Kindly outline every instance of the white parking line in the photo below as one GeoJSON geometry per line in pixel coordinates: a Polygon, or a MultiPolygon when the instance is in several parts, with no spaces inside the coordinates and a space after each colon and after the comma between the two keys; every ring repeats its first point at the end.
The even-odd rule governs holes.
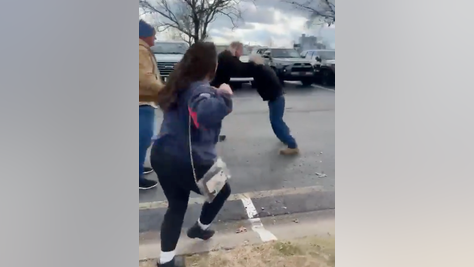
{"type": "Polygon", "coordinates": [[[335,89],[332,89],[317,85],[314,85],[313,83],[312,87],[313,87],[324,90],[328,91],[335,92],[335,89]]]}
{"type": "Polygon", "coordinates": [[[241,199],[242,203],[246,210],[248,217],[248,219],[252,226],[252,230],[257,233],[262,241],[263,242],[265,242],[277,240],[276,236],[272,233],[270,231],[266,230],[262,222],[261,222],[260,218],[256,218],[254,217],[258,215],[258,213],[250,197],[243,195],[241,199]]]}
{"type": "MultiPolygon", "coordinates": [[[[258,234],[262,242],[267,242],[277,240],[277,237],[271,232],[265,228],[260,218],[255,218],[258,216],[258,212],[251,198],[261,199],[259,198],[292,195],[297,195],[315,192],[321,192],[326,191],[320,186],[308,186],[310,187],[290,188],[286,188],[274,190],[260,191],[237,194],[232,194],[227,200],[237,200],[241,201],[244,207],[253,231],[258,234]]],[[[158,201],[154,202],[139,203],[139,210],[147,210],[161,208],[166,208],[169,204],[165,201],[158,201]]],[[[190,198],[189,204],[200,204],[204,203],[203,198],[190,198]]]]}
{"type": "MultiPolygon", "coordinates": [[[[290,195],[296,195],[305,194],[313,192],[320,192],[325,190],[320,186],[308,186],[310,187],[290,188],[285,188],[274,190],[261,191],[249,192],[241,194],[233,194],[227,199],[230,201],[240,200],[244,198],[252,198],[257,199],[266,197],[270,197],[290,195]]],[[[162,208],[167,208],[168,206],[167,201],[155,201],[153,202],[147,202],[139,203],[139,210],[146,210],[162,208]]],[[[188,204],[203,204],[204,202],[203,198],[199,197],[193,197],[195,198],[190,198],[188,204]]]]}
{"type": "MultiPolygon", "coordinates": [[[[265,242],[277,240],[277,237],[271,232],[265,228],[260,218],[255,218],[258,216],[258,212],[251,198],[258,199],[267,197],[271,197],[291,195],[298,195],[316,192],[323,192],[325,191],[322,186],[307,186],[309,187],[289,188],[285,188],[274,190],[258,191],[239,194],[232,194],[227,200],[238,200],[242,202],[244,208],[245,208],[249,223],[250,223],[253,231],[258,234],[263,243],[265,242]]],[[[168,204],[167,201],[157,201],[151,202],[139,203],[139,210],[146,210],[162,208],[167,208],[168,204]]],[[[203,198],[200,197],[196,198],[190,198],[189,204],[200,204],[204,203],[203,198]]]]}

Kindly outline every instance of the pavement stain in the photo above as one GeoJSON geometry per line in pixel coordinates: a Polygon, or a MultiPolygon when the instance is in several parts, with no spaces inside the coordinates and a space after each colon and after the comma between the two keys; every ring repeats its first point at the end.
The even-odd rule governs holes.
{"type": "Polygon", "coordinates": [[[324,178],[328,176],[323,172],[316,172],[315,174],[320,178],[324,178]]]}
{"type": "Polygon", "coordinates": [[[240,227],[236,230],[236,232],[237,234],[242,233],[243,233],[247,232],[247,228],[243,226],[242,226],[240,227]]]}

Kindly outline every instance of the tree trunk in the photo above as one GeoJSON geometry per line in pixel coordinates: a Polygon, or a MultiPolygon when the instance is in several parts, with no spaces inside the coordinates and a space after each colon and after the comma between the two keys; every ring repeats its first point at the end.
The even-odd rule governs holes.
{"type": "Polygon", "coordinates": [[[200,41],[200,23],[201,23],[195,14],[193,20],[194,24],[194,41],[195,43],[199,41],[200,41]]]}

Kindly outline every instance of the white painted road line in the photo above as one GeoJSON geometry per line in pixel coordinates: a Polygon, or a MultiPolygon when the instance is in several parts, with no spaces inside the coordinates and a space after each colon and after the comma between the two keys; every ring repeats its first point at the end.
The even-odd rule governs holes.
{"type": "Polygon", "coordinates": [[[241,200],[245,208],[250,222],[252,226],[252,230],[258,234],[263,242],[265,242],[277,240],[276,236],[271,233],[270,231],[266,230],[263,224],[260,219],[261,218],[256,218],[254,217],[258,215],[258,213],[250,197],[247,196],[243,194],[241,200]]]}
{"type": "MultiPolygon", "coordinates": [[[[249,198],[258,199],[267,197],[271,197],[291,195],[298,195],[310,193],[315,192],[319,192],[326,191],[320,186],[308,186],[310,187],[290,188],[286,188],[274,190],[261,191],[242,193],[244,194],[232,194],[228,199],[228,201],[233,201],[240,200],[245,197],[249,198]]],[[[146,210],[162,208],[167,208],[168,206],[167,201],[155,201],[153,202],[145,202],[139,203],[139,210],[146,210]]],[[[188,204],[203,204],[204,202],[203,198],[200,197],[190,198],[188,204]]]]}
{"type": "Polygon", "coordinates": [[[322,86],[316,85],[313,84],[312,87],[328,91],[335,92],[335,89],[327,88],[322,86]]]}

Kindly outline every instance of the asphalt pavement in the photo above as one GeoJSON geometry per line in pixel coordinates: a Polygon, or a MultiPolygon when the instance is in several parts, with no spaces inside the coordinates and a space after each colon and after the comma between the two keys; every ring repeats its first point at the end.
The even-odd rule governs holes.
{"type": "MultiPolygon", "coordinates": [[[[286,95],[286,104],[285,119],[301,150],[301,155],[294,157],[285,157],[277,154],[283,146],[272,132],[268,116],[268,106],[249,85],[234,93],[234,112],[224,120],[222,133],[227,135],[227,139],[218,146],[218,151],[228,165],[233,177],[230,182],[232,189],[232,196],[226,204],[216,220],[216,224],[248,219],[251,216],[258,218],[324,210],[335,210],[335,91],[317,86],[305,87],[294,83],[287,83],[285,87],[286,95]]],[[[166,208],[166,199],[160,187],[152,190],[140,191],[139,202],[139,210],[140,222],[139,233],[142,234],[159,231],[166,208]]],[[[191,198],[183,227],[190,227],[199,216],[202,200],[192,192],[191,198]]],[[[156,179],[156,174],[152,173],[147,178],[156,179]]],[[[161,118],[161,112],[157,111],[158,122],[161,118]]]]}

